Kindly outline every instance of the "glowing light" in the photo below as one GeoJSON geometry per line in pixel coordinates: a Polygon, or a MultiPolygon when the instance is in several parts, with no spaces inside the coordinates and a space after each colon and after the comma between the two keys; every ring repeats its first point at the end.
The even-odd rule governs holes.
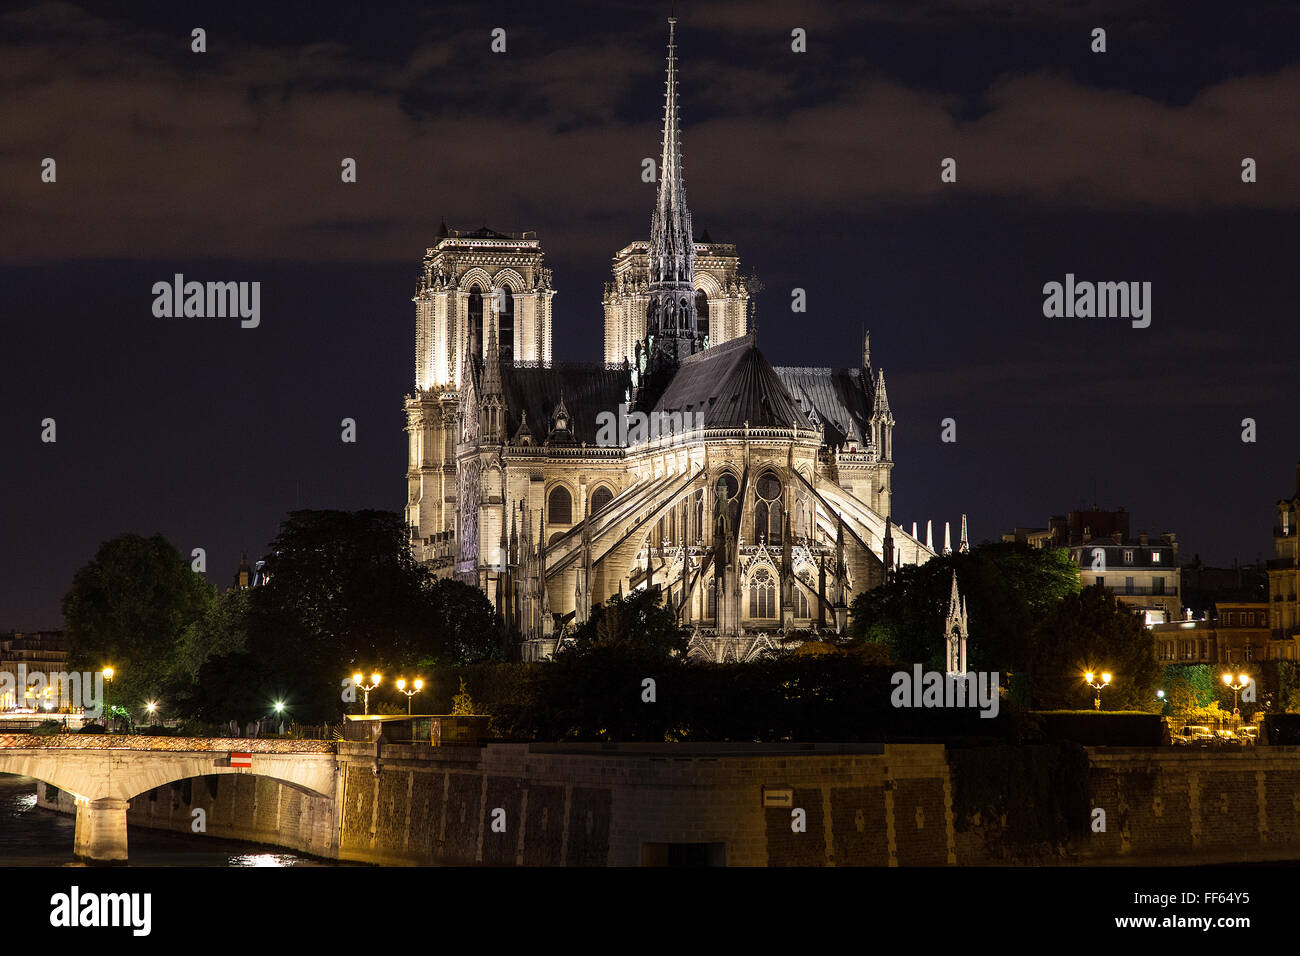
{"type": "Polygon", "coordinates": [[[371,675],[371,684],[378,685],[381,681],[381,673],[376,672],[371,675]]]}
{"type": "Polygon", "coordinates": [[[1109,684],[1112,679],[1112,674],[1104,672],[1101,676],[1104,684],[1109,684]]]}
{"type": "Polygon", "coordinates": [[[103,675],[106,680],[112,680],[115,672],[112,667],[105,667],[102,671],[103,675]]]}
{"type": "Polygon", "coordinates": [[[404,691],[406,686],[406,682],[404,678],[399,678],[396,683],[396,686],[399,691],[404,691]]]}
{"type": "Polygon", "coordinates": [[[416,691],[420,691],[422,688],[424,683],[422,679],[416,679],[413,686],[416,691]]]}
{"type": "Polygon", "coordinates": [[[359,671],[352,676],[352,679],[355,685],[360,686],[364,680],[363,676],[359,671]]]}

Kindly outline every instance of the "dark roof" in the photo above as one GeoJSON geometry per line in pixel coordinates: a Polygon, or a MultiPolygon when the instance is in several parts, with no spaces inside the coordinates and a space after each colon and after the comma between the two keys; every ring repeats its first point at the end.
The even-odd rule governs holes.
{"type": "Polygon", "coordinates": [[[461,234],[460,238],[508,239],[515,238],[509,235],[498,232],[486,226],[481,226],[478,230],[461,234]]]}
{"type": "Polygon", "coordinates": [[[754,336],[750,334],[685,358],[655,408],[656,413],[703,413],[705,428],[738,428],[747,423],[753,427],[790,427],[792,423],[807,424],[807,416],[799,408],[776,373],[756,346],[754,336]]]}
{"type": "Polygon", "coordinates": [[[864,383],[864,371],[858,368],[775,367],[774,371],[781,380],[806,417],[814,409],[823,425],[826,443],[833,446],[844,444],[851,425],[855,426],[858,440],[863,443],[869,438],[872,407],[871,382],[864,383]]]}
{"type": "Polygon", "coordinates": [[[574,441],[594,446],[599,429],[598,416],[602,411],[617,415],[630,383],[629,373],[623,369],[608,368],[602,364],[567,363],[544,367],[531,366],[523,367],[502,363],[500,370],[507,411],[506,434],[513,436],[519,427],[522,411],[526,411],[529,430],[536,445],[544,443],[551,428],[553,413],[562,396],[571,419],[570,426],[574,441]]]}

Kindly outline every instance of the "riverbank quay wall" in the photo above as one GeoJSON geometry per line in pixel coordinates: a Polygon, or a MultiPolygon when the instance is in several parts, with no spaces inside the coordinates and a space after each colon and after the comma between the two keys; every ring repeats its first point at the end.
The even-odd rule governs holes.
{"type": "MultiPolygon", "coordinates": [[[[390,865],[632,866],[687,860],[738,866],[1087,865],[1184,864],[1300,859],[1300,747],[1263,747],[1238,752],[1173,748],[1082,748],[1084,774],[1079,801],[1062,802],[1060,773],[1038,804],[1024,808],[1026,779],[1013,782],[991,748],[949,752],[939,744],[865,745],[637,745],[488,743],[476,746],[379,745],[338,742],[335,793],[331,800],[253,773],[176,781],[131,800],[129,824],[191,833],[196,809],[204,810],[207,835],[275,845],[334,859],[390,865]],[[984,778],[974,792],[965,777],[978,767],[984,778]],[[1044,827],[1064,806],[1071,817],[1044,827]]],[[[72,810],[71,796],[40,787],[39,804],[72,810]]],[[[1019,764],[1032,766],[1042,755],[1011,747],[1019,764]]]]}

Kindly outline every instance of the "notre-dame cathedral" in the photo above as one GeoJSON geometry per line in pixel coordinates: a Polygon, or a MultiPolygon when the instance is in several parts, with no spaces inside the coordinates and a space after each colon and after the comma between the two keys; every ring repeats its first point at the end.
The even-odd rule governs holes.
{"type": "Polygon", "coordinates": [[[747,660],[775,646],[781,632],[845,627],[850,596],[880,584],[901,564],[924,563],[937,553],[928,524],[925,543],[892,522],[893,418],[882,371],[873,367],[866,337],[859,367],[775,367],[764,357],[750,323],[750,282],[741,276],[736,246],[695,237],[684,188],[674,21],[670,19],[662,145],[649,237],[617,252],[605,294],[604,362],[552,363],[552,277],[536,234],[440,229],[435,246],[427,250],[416,295],[416,392],[406,398],[409,459],[406,513],[416,556],[440,574],[475,583],[491,598],[507,628],[521,634],[523,660],[543,659],[599,602],[637,588],[657,587],[691,635],[690,655],[714,660],[747,660]]]}

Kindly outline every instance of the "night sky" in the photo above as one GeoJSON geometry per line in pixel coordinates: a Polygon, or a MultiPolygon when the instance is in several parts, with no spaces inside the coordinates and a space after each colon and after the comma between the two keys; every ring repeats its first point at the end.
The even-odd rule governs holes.
{"type": "MultiPolygon", "coordinates": [[[[125,531],[164,534],[183,552],[206,548],[209,582],[227,587],[243,550],[257,557],[292,508],[403,509],[406,457],[402,396],[413,388],[414,294],[419,262],[439,226],[537,231],[555,277],[555,359],[602,359],[602,290],[614,251],[647,235],[654,187],[641,181],[641,159],[658,155],[668,3],[206,3],[11,4],[0,20],[0,629],[61,627],[60,598],[102,541],[125,531]],[[218,318],[154,318],[152,286],[178,272],[198,281],[261,281],[261,327],[218,318]],[[357,159],[358,183],[340,183],[342,158],[357,159]],[[358,443],[340,442],[341,418],[357,420],[358,443]],[[42,158],[57,159],[57,183],[40,182],[42,158]],[[190,52],[192,28],[206,29],[208,53],[190,52]],[[507,53],[489,51],[493,28],[507,30],[507,53]],[[41,442],[42,419],[57,420],[57,443],[41,442]]],[[[1223,564],[1271,554],[1272,502],[1293,492],[1299,445],[1296,284],[1300,193],[1300,12],[1294,3],[984,2],[812,3],[677,3],[686,192],[697,230],[739,245],[743,271],[759,274],[758,343],[773,364],[857,365],[865,326],[896,417],[895,520],[969,519],[975,542],[1091,502],[1130,510],[1134,530],[1178,532],[1182,558],[1223,564]],[[1042,286],[1069,273],[1088,281],[1151,281],[1153,320],[1044,318],[1042,286]],[[807,289],[808,314],[790,313],[792,288],[807,289]],[[958,160],[958,183],[940,183],[942,158],[958,160]],[[940,443],[940,419],[957,419],[957,443],[940,443]],[[1258,161],[1258,183],[1241,182],[1242,157],[1258,161]],[[1090,53],[1094,26],[1107,29],[1107,53],[1090,53]],[[1242,418],[1257,419],[1258,442],[1241,442],[1242,418]],[[790,51],[793,28],[808,30],[807,53],[790,51]]]]}

